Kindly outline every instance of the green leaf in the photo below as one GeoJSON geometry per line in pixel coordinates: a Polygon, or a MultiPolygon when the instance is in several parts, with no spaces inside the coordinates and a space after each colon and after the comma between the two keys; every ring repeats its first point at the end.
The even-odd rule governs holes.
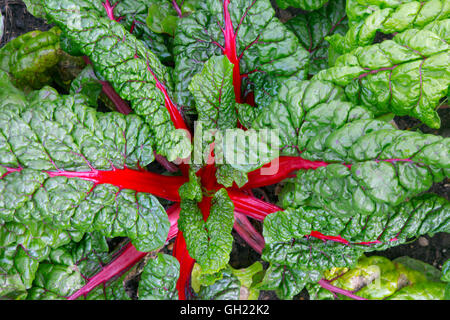
{"type": "Polygon", "coordinates": [[[373,44],[377,32],[387,35],[412,29],[423,29],[428,23],[447,19],[450,15],[450,7],[447,1],[441,0],[433,0],[421,2],[415,1],[399,2],[401,1],[382,1],[384,2],[369,0],[349,0],[346,6],[351,25],[350,30],[344,35],[332,35],[328,40],[338,53],[344,54],[360,46],[365,46],[373,44]]]}
{"type": "Polygon", "coordinates": [[[216,129],[221,130],[235,128],[237,124],[236,104],[233,83],[233,65],[226,56],[212,56],[204,65],[202,71],[193,77],[189,85],[189,90],[193,95],[198,116],[198,121],[201,121],[206,130],[216,129]]]}
{"type": "Polygon", "coordinates": [[[210,212],[206,222],[203,219],[202,213],[196,202],[191,200],[186,199],[181,202],[181,210],[178,225],[186,240],[187,248],[190,255],[201,267],[202,273],[207,274],[213,274],[221,270],[227,265],[232,247],[233,238],[231,234],[234,222],[234,206],[227,193],[226,189],[221,189],[217,191],[212,199],[210,212]]]}
{"type": "Polygon", "coordinates": [[[76,230],[86,232],[97,230],[106,236],[129,236],[140,251],[151,251],[164,244],[169,228],[169,222],[165,210],[154,196],[105,183],[96,183],[82,174],[93,175],[99,170],[106,171],[128,168],[137,169],[150,163],[154,160],[149,126],[136,115],[125,116],[117,113],[99,113],[84,104],[84,96],[76,95],[33,100],[26,107],[22,104],[7,104],[0,112],[1,134],[0,163],[3,173],[0,182],[0,220],[6,222],[14,221],[26,224],[36,221],[43,221],[60,230],[76,230]]]}
{"type": "Polygon", "coordinates": [[[199,202],[202,200],[203,194],[202,186],[201,182],[200,177],[197,177],[195,172],[193,171],[195,170],[190,170],[189,173],[189,182],[186,183],[181,186],[178,191],[181,199],[185,199],[190,200],[197,202],[199,202]]]}
{"type": "Polygon", "coordinates": [[[238,278],[241,283],[240,300],[258,300],[260,291],[259,288],[261,278],[263,273],[264,273],[263,269],[263,265],[258,261],[245,268],[237,269],[231,268],[232,273],[238,278]]]}
{"type": "Polygon", "coordinates": [[[441,280],[445,282],[450,282],[450,259],[443,264],[442,269],[442,275],[440,279],[441,280]]]}
{"type": "Polygon", "coordinates": [[[237,129],[229,129],[222,133],[215,135],[215,145],[214,152],[217,169],[216,175],[218,182],[227,187],[231,187],[232,183],[235,181],[240,188],[248,181],[247,173],[253,171],[270,162],[279,156],[279,142],[277,130],[259,130],[251,129],[247,130],[237,129]]]}
{"type": "Polygon", "coordinates": [[[209,286],[202,286],[198,294],[197,299],[206,300],[239,300],[241,287],[241,284],[239,280],[232,272],[229,268],[221,271],[222,277],[209,286]]]}
{"type": "Polygon", "coordinates": [[[328,54],[329,44],[324,38],[337,34],[345,34],[348,29],[348,22],[346,17],[345,4],[345,0],[331,1],[323,7],[315,11],[297,15],[297,16],[287,21],[285,24],[297,37],[300,43],[310,54],[310,58],[309,75],[312,76],[321,70],[328,67],[329,53],[328,54]]]}
{"type": "Polygon", "coordinates": [[[19,105],[23,107],[28,103],[24,93],[13,85],[9,76],[7,72],[3,71],[0,66],[0,86],[3,88],[0,92],[0,108],[2,109],[9,104],[15,105],[19,105]]]}
{"type": "Polygon", "coordinates": [[[247,182],[247,173],[256,169],[269,162],[278,156],[278,139],[275,133],[262,130],[258,132],[252,129],[247,130],[235,129],[239,115],[248,121],[256,117],[256,112],[248,110],[253,107],[236,102],[233,81],[233,66],[226,56],[212,56],[204,66],[203,71],[192,78],[189,88],[194,97],[198,118],[196,125],[194,141],[194,164],[206,164],[210,153],[210,144],[214,142],[214,159],[217,169],[216,175],[218,182],[226,187],[231,187],[235,181],[240,187],[247,182]]]}
{"type": "Polygon", "coordinates": [[[439,232],[448,232],[450,227],[448,217],[450,205],[446,199],[430,194],[412,199],[392,209],[384,215],[372,215],[356,214],[346,218],[337,216],[329,210],[306,207],[302,207],[295,209],[289,209],[269,215],[264,221],[265,228],[264,235],[266,241],[273,242],[277,240],[286,241],[292,238],[300,238],[316,231],[329,236],[341,237],[358,248],[362,248],[366,251],[381,250],[403,243],[415,236],[427,234],[433,235],[439,232]],[[369,243],[372,245],[364,247],[364,243],[369,243]]]}
{"type": "Polygon", "coordinates": [[[210,275],[202,273],[201,268],[198,264],[195,264],[192,272],[191,281],[192,287],[197,294],[196,299],[203,299],[248,300],[257,300],[259,296],[259,283],[261,275],[263,272],[263,267],[260,262],[256,262],[245,268],[235,269],[229,265],[224,269],[215,274],[210,275]]]}
{"type": "MultiPolygon", "coordinates": [[[[437,282],[428,280],[426,275],[415,269],[412,269],[407,265],[391,261],[383,256],[372,256],[368,257],[362,256],[355,267],[351,268],[335,268],[324,273],[331,285],[351,292],[363,298],[378,300],[384,299],[389,300],[443,300],[445,284],[441,282],[437,282]]],[[[310,294],[316,299],[332,299],[324,290],[310,285],[310,294]]],[[[423,269],[434,268],[420,261],[423,266],[427,265],[423,269]]],[[[342,299],[349,299],[349,298],[339,294],[337,296],[342,299]]]]}
{"type": "Polygon", "coordinates": [[[10,73],[16,85],[23,88],[39,89],[53,80],[51,72],[60,60],[61,56],[59,38],[60,30],[57,28],[53,28],[48,31],[43,31],[35,30],[22,35],[8,42],[4,47],[0,49],[0,68],[6,72],[10,73]]]}
{"type": "Polygon", "coordinates": [[[272,101],[271,105],[256,118],[252,127],[258,129],[267,128],[279,130],[281,155],[297,156],[304,160],[316,170],[298,170],[297,178],[286,184],[280,198],[280,202],[283,207],[298,207],[306,205],[329,210],[340,216],[352,216],[356,214],[386,215],[392,208],[429,189],[434,182],[442,181],[448,174],[450,156],[448,152],[450,139],[414,132],[397,130],[391,124],[373,119],[374,115],[365,108],[342,100],[342,91],[330,83],[315,81],[288,81],[281,87],[278,97],[272,101]]]}
{"type": "Polygon", "coordinates": [[[436,300],[448,300],[444,298],[446,285],[442,283],[434,282],[422,282],[409,286],[403,288],[398,291],[388,298],[387,300],[436,300]]]}
{"type": "Polygon", "coordinates": [[[188,89],[188,85],[195,74],[201,72],[204,64],[213,56],[226,55],[234,66],[234,84],[237,102],[242,103],[246,100],[243,93],[244,86],[240,84],[246,82],[247,76],[249,82],[253,82],[254,78],[260,73],[271,79],[278,78],[282,79],[294,76],[301,78],[306,77],[306,70],[308,53],[299,45],[298,40],[275,16],[275,12],[269,0],[242,0],[229,2],[206,0],[203,9],[197,10],[189,16],[180,20],[176,31],[174,43],[175,67],[174,74],[176,101],[179,105],[190,107],[194,105],[193,98],[188,89]]]}
{"type": "MultiPolygon", "coordinates": [[[[314,282],[316,278],[309,280],[307,275],[309,271],[322,272],[328,267],[349,267],[354,259],[364,252],[383,250],[404,243],[409,239],[416,236],[426,234],[432,235],[438,232],[448,232],[450,228],[449,220],[450,204],[446,199],[431,195],[426,195],[407,202],[385,215],[381,216],[365,216],[360,213],[347,218],[340,218],[328,211],[304,207],[296,209],[288,209],[268,215],[264,221],[264,237],[266,244],[263,253],[263,259],[271,263],[271,271],[275,274],[268,273],[266,277],[270,288],[279,290],[279,294],[285,298],[296,294],[309,282],[314,282]],[[329,237],[322,244],[315,247],[311,239],[313,232],[318,232],[329,237]],[[285,272],[289,272],[289,278],[282,277],[285,272]]],[[[420,272],[422,279],[435,279],[424,273],[425,269],[416,264],[409,273],[410,281],[417,278],[420,272]]],[[[355,289],[338,286],[351,291],[355,289]]],[[[406,265],[411,267],[411,262],[406,265]]],[[[397,283],[395,279],[391,282],[397,283]]]]}
{"type": "Polygon", "coordinates": [[[159,253],[156,258],[149,260],[143,270],[139,284],[138,295],[140,300],[174,300],[178,299],[178,292],[176,288],[176,283],[179,277],[180,267],[178,261],[172,256],[159,253]]]}
{"type": "Polygon", "coordinates": [[[282,9],[286,9],[289,7],[300,8],[304,10],[316,10],[320,8],[330,0],[276,0],[277,5],[282,9]]]}
{"type": "Polygon", "coordinates": [[[332,267],[346,267],[355,265],[358,259],[362,254],[361,250],[330,241],[324,243],[322,240],[301,238],[303,239],[289,239],[287,242],[282,239],[272,242],[267,242],[262,255],[262,259],[271,263],[262,282],[261,289],[266,290],[275,290],[278,296],[282,299],[291,299],[303,289],[308,282],[317,282],[322,276],[323,272],[332,267]]]}
{"type": "MultiPolygon", "coordinates": [[[[365,105],[378,115],[391,112],[400,116],[409,115],[420,120],[431,128],[440,128],[440,120],[436,110],[441,98],[445,97],[450,83],[450,71],[447,63],[450,53],[449,45],[444,41],[442,35],[429,30],[409,29],[401,33],[396,34],[392,40],[386,40],[380,43],[358,48],[338,58],[333,67],[319,72],[313,79],[330,81],[345,88],[347,97],[356,104],[365,105]]],[[[450,32],[450,24],[447,24],[446,33],[450,32]]]]}
{"type": "Polygon", "coordinates": [[[176,129],[166,106],[170,98],[171,86],[169,71],[149,49],[126,30],[123,26],[112,20],[104,18],[92,11],[85,8],[90,6],[83,1],[79,2],[70,0],[61,1],[47,0],[44,5],[48,17],[55,23],[60,26],[73,43],[77,43],[83,53],[90,58],[97,73],[112,85],[112,86],[123,99],[129,101],[132,108],[137,114],[143,117],[150,127],[156,151],[160,154],[167,157],[170,162],[178,157],[185,158],[190,154],[190,142],[185,131],[176,129]]]}
{"type": "MultiPolygon", "coordinates": [[[[40,263],[32,286],[28,291],[27,299],[32,300],[66,299],[68,297],[85,284],[88,277],[100,266],[106,264],[111,257],[108,253],[109,249],[105,238],[97,233],[87,234],[81,239],[72,239],[73,241],[52,250],[46,259],[40,263]]],[[[106,285],[102,288],[99,288],[90,293],[86,298],[91,299],[103,294],[103,299],[108,298],[104,295],[111,291],[106,288],[110,285],[106,285]]]]}
{"type": "Polygon", "coordinates": [[[1,262],[0,269],[1,273],[0,280],[0,297],[10,299],[15,299],[17,300],[26,298],[27,293],[27,289],[31,287],[31,284],[34,279],[36,271],[40,263],[33,258],[28,256],[27,252],[19,246],[12,245],[10,246],[0,248],[0,254],[1,262]]]}
{"type": "Polygon", "coordinates": [[[155,3],[149,6],[149,14],[146,20],[147,24],[151,30],[157,33],[166,33],[173,36],[177,25],[178,19],[176,12],[173,8],[171,4],[167,1],[162,3],[155,3]]]}
{"type": "Polygon", "coordinates": [[[45,17],[45,13],[44,8],[41,1],[37,0],[26,0],[22,1],[24,2],[26,6],[28,11],[34,16],[38,18],[43,18],[45,17]]]}

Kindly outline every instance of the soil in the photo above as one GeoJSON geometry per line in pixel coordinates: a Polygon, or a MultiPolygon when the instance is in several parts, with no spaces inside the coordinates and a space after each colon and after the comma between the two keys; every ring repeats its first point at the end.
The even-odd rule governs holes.
{"type": "MultiPolygon", "coordinates": [[[[380,255],[392,259],[405,255],[428,263],[440,269],[443,263],[450,258],[450,234],[444,233],[438,233],[432,237],[428,236],[422,236],[416,239],[413,239],[408,243],[380,252],[371,253],[371,255],[380,255]]],[[[4,35],[0,42],[0,48],[10,40],[24,33],[34,30],[47,30],[51,27],[41,19],[36,18],[27,12],[26,8],[22,1],[0,0],[0,9],[2,14],[5,19],[4,24],[4,35]]],[[[443,105],[438,111],[442,121],[441,129],[437,130],[430,129],[416,120],[409,117],[396,117],[394,121],[400,129],[419,130],[425,133],[430,133],[446,137],[450,137],[450,109],[447,105],[443,105]]],[[[235,240],[231,255],[230,264],[235,268],[241,268],[249,266],[256,261],[260,261],[260,255],[251,248],[234,232],[233,233],[235,240]]],[[[450,181],[447,179],[442,182],[434,185],[430,191],[449,199],[450,193],[450,181]]],[[[276,189],[272,187],[255,190],[272,202],[277,201],[276,189]]],[[[277,14],[282,20],[286,20],[298,13],[298,10],[291,10],[287,11],[277,10],[277,14]]],[[[259,298],[261,300],[277,299],[276,295],[272,292],[268,291],[262,291],[259,298]]],[[[133,289],[136,285],[136,279],[131,279],[127,286],[134,296],[133,289]]],[[[308,299],[307,292],[302,292],[294,298],[297,299],[308,299]]],[[[256,227],[261,231],[261,224],[255,223],[256,227]]]]}

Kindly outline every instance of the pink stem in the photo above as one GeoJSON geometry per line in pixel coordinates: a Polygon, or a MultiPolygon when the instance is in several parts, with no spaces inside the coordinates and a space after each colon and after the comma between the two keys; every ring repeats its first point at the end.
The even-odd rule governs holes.
{"type": "Polygon", "coordinates": [[[99,81],[102,85],[102,90],[105,95],[112,101],[115,106],[117,111],[121,113],[126,115],[131,113],[132,111],[128,104],[120,97],[110,84],[109,82],[103,81],[99,81]]]}
{"type": "MultiPolygon", "coordinates": [[[[117,93],[114,89],[109,83],[109,82],[99,80],[99,81],[102,85],[102,90],[105,95],[112,101],[115,106],[117,111],[121,113],[126,115],[132,112],[131,108],[129,106],[117,93]]],[[[84,60],[86,64],[93,64],[87,56],[83,56],[83,60],[84,60]]]]}
{"type": "Polygon", "coordinates": [[[172,0],[172,2],[173,6],[177,13],[179,18],[182,18],[182,12],[176,0],[172,0]]]}
{"type": "Polygon", "coordinates": [[[304,159],[298,156],[280,156],[280,157],[265,165],[261,168],[251,172],[248,175],[248,183],[242,187],[245,189],[251,189],[275,184],[280,182],[287,178],[295,177],[294,172],[298,170],[314,170],[320,167],[329,165],[329,163],[321,161],[312,161],[304,159]],[[273,170],[267,170],[273,166],[273,170]],[[267,173],[263,174],[265,170],[267,173]]]}
{"type": "Polygon", "coordinates": [[[176,287],[178,291],[179,300],[186,300],[186,290],[189,284],[189,281],[193,267],[196,261],[189,255],[184,237],[181,231],[180,231],[175,239],[175,243],[173,252],[173,256],[179,261],[180,267],[180,275],[177,281],[176,287]]]}
{"type": "Polygon", "coordinates": [[[129,168],[118,169],[114,167],[111,171],[104,171],[93,169],[91,171],[83,172],[55,171],[50,171],[46,172],[50,177],[61,176],[72,178],[77,178],[94,182],[94,186],[100,184],[110,184],[118,187],[121,189],[130,189],[139,192],[150,193],[156,196],[164,198],[171,201],[181,201],[178,192],[179,187],[188,181],[187,177],[177,176],[166,176],[142,170],[141,171],[129,169],[129,168]]]}
{"type": "Polygon", "coordinates": [[[114,8],[115,10],[116,5],[112,6],[109,1],[110,0],[106,0],[104,4],[103,2],[102,5],[105,9],[106,12],[109,19],[114,21],[118,21],[115,17],[114,12],[114,8]]]}
{"type": "MultiPolygon", "coordinates": [[[[124,273],[145,257],[149,253],[137,251],[131,243],[128,243],[118,257],[111,262],[98,273],[89,279],[87,283],[68,298],[68,300],[74,300],[86,295],[98,286],[104,284],[115,277],[124,273]]],[[[171,226],[167,240],[168,241],[172,239],[176,236],[178,230],[176,224],[178,219],[180,208],[178,203],[167,209],[167,212],[171,226]]]]}
{"type": "Polygon", "coordinates": [[[160,82],[153,71],[150,67],[148,63],[148,58],[147,61],[147,69],[152,75],[155,81],[155,84],[158,89],[163,93],[165,101],[165,105],[171,117],[171,119],[176,129],[183,129],[187,131],[188,132],[190,132],[185,122],[183,117],[177,107],[173,102],[166,89],[164,84],[160,82]]]}
{"type": "Polygon", "coordinates": [[[234,228],[235,230],[247,244],[260,254],[261,254],[265,244],[264,238],[262,236],[253,226],[244,214],[240,213],[239,211],[235,211],[235,221],[234,228]]]}
{"type": "Polygon", "coordinates": [[[318,283],[321,287],[334,293],[338,293],[356,300],[368,300],[368,299],[358,296],[347,290],[331,285],[327,280],[323,279],[321,279],[318,283]]]}
{"type": "Polygon", "coordinates": [[[169,161],[164,157],[160,155],[157,154],[155,150],[154,152],[155,158],[157,162],[163,166],[168,172],[172,172],[173,173],[179,171],[179,169],[176,165],[169,161]]]}
{"type": "Polygon", "coordinates": [[[241,85],[240,62],[237,54],[236,43],[236,36],[232,22],[230,13],[228,7],[230,3],[230,0],[223,0],[224,21],[225,27],[223,31],[224,32],[225,44],[223,52],[234,66],[233,71],[233,82],[236,102],[242,103],[241,89],[241,85]]]}
{"type": "Polygon", "coordinates": [[[228,194],[233,202],[235,207],[235,210],[250,217],[260,221],[263,221],[268,214],[283,210],[283,209],[271,203],[261,200],[235,189],[228,189],[228,194]]]}
{"type": "MultiPolygon", "coordinates": [[[[313,161],[304,159],[299,156],[280,156],[280,157],[265,165],[259,169],[253,171],[248,174],[248,183],[241,188],[244,189],[250,189],[272,185],[280,182],[287,178],[295,177],[295,172],[299,170],[315,170],[318,168],[327,166],[331,164],[323,161],[313,161]],[[274,168],[269,170],[270,167],[274,168]]],[[[392,159],[375,160],[377,163],[382,162],[396,163],[397,162],[414,162],[410,159],[400,159],[396,158],[392,159]]],[[[350,164],[342,164],[351,170],[352,165],[350,164]]]]}

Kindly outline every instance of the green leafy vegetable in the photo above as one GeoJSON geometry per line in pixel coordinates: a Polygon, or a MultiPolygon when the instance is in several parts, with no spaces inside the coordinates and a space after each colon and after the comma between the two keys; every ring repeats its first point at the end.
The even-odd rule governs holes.
{"type": "Polygon", "coordinates": [[[164,254],[158,254],[156,258],[149,260],[144,269],[141,275],[141,280],[139,283],[139,300],[151,300],[170,299],[172,300],[177,299],[176,283],[179,276],[179,263],[174,257],[164,254]]]}
{"type": "MultiPolygon", "coordinates": [[[[346,268],[335,268],[325,273],[327,282],[335,287],[356,293],[357,295],[367,299],[406,300],[442,300],[445,284],[439,281],[434,281],[428,280],[424,274],[401,263],[379,256],[373,256],[367,257],[363,256],[358,261],[355,267],[350,269],[346,268]]],[[[340,294],[334,295],[316,285],[308,287],[311,295],[316,299],[348,298],[340,294]]],[[[412,261],[412,258],[405,257],[408,261],[412,261]]],[[[427,264],[427,268],[433,268],[433,267],[427,264]]],[[[439,272],[436,268],[434,272],[439,272]]]]}
{"type": "Polygon", "coordinates": [[[370,108],[377,115],[391,112],[397,115],[410,115],[420,120],[431,128],[440,128],[440,120],[436,110],[441,98],[445,97],[450,83],[450,71],[448,67],[449,55],[450,55],[449,46],[445,40],[450,30],[447,23],[446,27],[439,29],[439,34],[429,30],[410,29],[395,35],[393,39],[365,47],[360,47],[349,53],[340,56],[333,67],[320,71],[314,78],[318,80],[327,80],[344,87],[348,98],[356,104],[362,104],[370,108]]]}
{"type": "Polygon", "coordinates": [[[170,160],[174,160],[178,157],[183,158],[187,157],[190,151],[188,138],[185,131],[175,129],[168,109],[175,108],[166,92],[170,90],[170,77],[168,71],[153,53],[119,24],[113,21],[95,14],[93,11],[86,11],[82,10],[88,5],[83,1],[79,3],[67,0],[63,2],[57,1],[45,1],[45,8],[47,15],[67,33],[72,42],[77,43],[83,53],[89,57],[98,73],[108,81],[118,92],[123,99],[129,100],[136,113],[144,117],[150,126],[154,139],[156,151],[170,160]],[[117,50],[111,51],[114,47],[117,50]]]}
{"type": "Polygon", "coordinates": [[[405,31],[409,29],[423,29],[429,23],[447,19],[450,17],[450,7],[447,1],[443,0],[417,1],[409,1],[403,2],[397,1],[387,2],[373,1],[349,0],[347,3],[347,10],[351,25],[350,30],[344,35],[338,34],[330,36],[327,40],[331,43],[335,50],[341,54],[346,53],[360,46],[366,46],[372,44],[376,36],[377,32],[387,35],[405,31]]]}
{"type": "Polygon", "coordinates": [[[85,232],[97,230],[108,236],[128,236],[136,241],[136,246],[142,250],[152,250],[164,244],[169,226],[166,213],[155,197],[106,183],[105,172],[115,172],[123,170],[139,169],[138,165],[145,165],[154,160],[148,126],[142,120],[135,116],[126,117],[116,113],[101,114],[85,105],[84,96],[59,96],[53,91],[53,97],[41,99],[34,102],[14,104],[7,100],[1,104],[0,121],[2,130],[0,155],[1,161],[0,173],[3,177],[0,181],[0,217],[4,222],[13,221],[25,223],[44,221],[61,230],[76,229],[85,232]]]}
{"type": "Polygon", "coordinates": [[[212,274],[219,271],[225,267],[228,262],[233,240],[231,233],[234,221],[234,207],[225,189],[220,189],[213,197],[211,201],[211,207],[209,216],[205,222],[203,218],[201,209],[198,207],[196,202],[188,199],[181,202],[181,210],[180,214],[179,227],[186,239],[189,254],[195,259],[200,266],[203,273],[208,274],[212,274]]]}
{"type": "Polygon", "coordinates": [[[328,67],[328,61],[333,59],[333,53],[329,54],[329,42],[324,40],[335,34],[341,35],[347,33],[348,27],[347,14],[345,10],[346,0],[331,1],[323,7],[317,10],[303,14],[300,14],[286,22],[285,25],[292,30],[299,40],[300,44],[310,53],[310,59],[309,74],[314,75],[321,70],[328,67]]]}
{"type": "Polygon", "coordinates": [[[409,129],[399,130],[394,116],[414,116],[433,129],[441,126],[437,109],[448,97],[450,78],[448,1],[432,0],[421,2],[354,0],[324,1],[279,1],[280,7],[295,6],[303,9],[288,11],[298,15],[283,24],[275,13],[286,14],[267,0],[147,1],[143,0],[25,1],[30,11],[57,27],[49,31],[28,33],[8,42],[0,51],[0,247],[0,299],[89,299],[117,300],[140,299],[257,299],[261,290],[274,290],[280,298],[291,299],[306,288],[312,299],[441,299],[450,297],[448,263],[439,270],[420,261],[405,257],[392,261],[369,255],[405,243],[419,236],[450,232],[450,205],[448,199],[429,192],[438,183],[442,183],[450,174],[450,138],[409,129]],[[236,235],[264,259],[242,269],[234,268],[232,245],[236,235]],[[332,39],[344,39],[339,47],[332,39]],[[279,205],[269,202],[277,196],[279,205]]]}
{"type": "Polygon", "coordinates": [[[315,10],[320,8],[325,5],[324,4],[328,2],[328,0],[276,0],[277,5],[281,8],[285,9],[291,6],[291,7],[300,8],[306,10],[315,10]]]}
{"type": "Polygon", "coordinates": [[[52,78],[52,70],[57,64],[61,58],[59,38],[60,30],[57,28],[53,28],[48,31],[44,32],[38,30],[27,33],[8,42],[4,47],[0,49],[0,69],[11,74],[16,86],[34,89],[39,89],[50,82],[52,78]]]}
{"type": "Polygon", "coordinates": [[[221,1],[207,0],[203,9],[198,10],[188,17],[180,20],[177,29],[174,42],[175,66],[174,75],[176,102],[183,106],[193,106],[192,99],[188,87],[192,77],[201,71],[202,67],[212,56],[225,55],[233,65],[233,80],[236,102],[241,103],[245,102],[244,83],[247,79],[250,83],[259,72],[273,80],[287,78],[294,76],[303,79],[306,74],[307,58],[308,54],[299,44],[297,39],[275,16],[275,12],[268,0],[259,0],[221,1]]]}

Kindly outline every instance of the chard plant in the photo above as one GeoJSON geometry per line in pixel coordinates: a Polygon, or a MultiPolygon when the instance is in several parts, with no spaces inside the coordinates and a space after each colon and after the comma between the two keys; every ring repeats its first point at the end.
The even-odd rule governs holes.
{"type": "Polygon", "coordinates": [[[393,299],[446,298],[445,272],[441,282],[419,274],[410,261],[403,262],[416,272],[380,258],[367,258],[364,254],[400,245],[420,235],[450,232],[450,205],[447,199],[428,192],[433,185],[449,177],[450,169],[450,138],[408,130],[400,130],[390,120],[393,115],[414,117],[433,129],[441,127],[437,109],[447,96],[450,79],[448,42],[450,31],[448,2],[438,0],[382,5],[380,1],[363,0],[331,1],[276,1],[281,8],[292,6],[312,11],[282,23],[269,0],[158,1],[125,0],[112,3],[108,0],[25,0],[30,11],[56,27],[48,32],[28,34],[14,40],[0,50],[0,296],[13,299],[131,299],[122,286],[130,271],[139,267],[138,299],[257,299],[260,290],[274,290],[280,299],[291,299],[306,288],[312,298],[393,299]],[[49,86],[55,66],[63,59],[82,59],[86,68],[63,91],[49,86]],[[264,262],[238,270],[229,265],[233,241],[232,229],[256,251],[264,262]],[[254,189],[273,186],[279,189],[278,202],[255,197],[254,189]],[[396,282],[394,291],[364,289],[373,280],[396,282]],[[98,100],[105,99],[115,111],[98,111],[98,100]],[[122,242],[111,255],[108,238],[122,242]],[[152,172],[154,161],[163,166],[165,173],[152,172]],[[352,287],[358,274],[364,274],[359,287],[352,287]],[[376,31],[388,35],[374,44],[376,31]]]}

